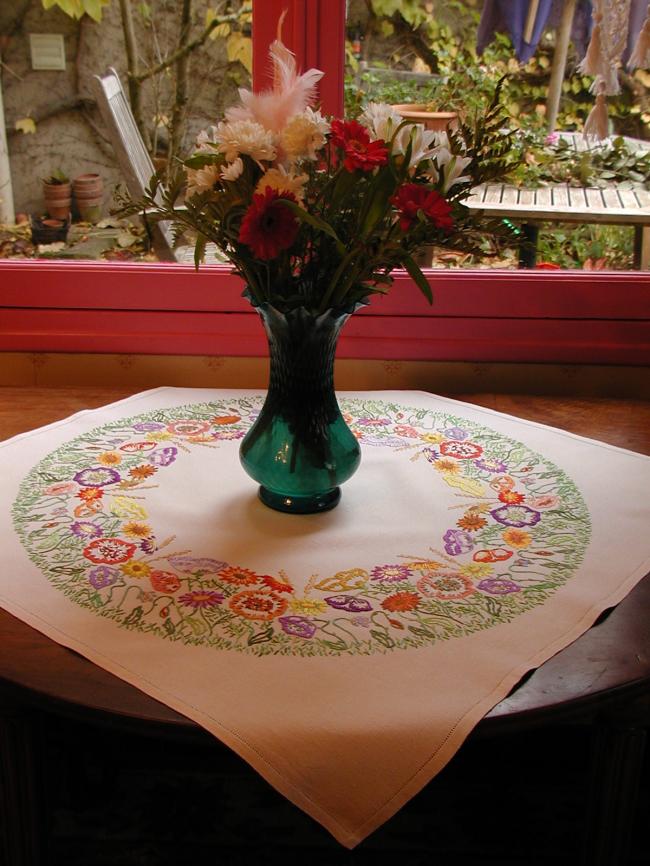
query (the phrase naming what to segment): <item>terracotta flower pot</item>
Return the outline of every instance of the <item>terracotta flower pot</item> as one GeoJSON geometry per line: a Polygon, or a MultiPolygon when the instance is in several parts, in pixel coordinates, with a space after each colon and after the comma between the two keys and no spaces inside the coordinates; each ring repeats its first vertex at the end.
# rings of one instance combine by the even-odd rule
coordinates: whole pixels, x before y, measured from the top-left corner
{"type": "Polygon", "coordinates": [[[99,174],[90,173],[81,175],[74,179],[72,186],[73,191],[80,217],[83,221],[94,223],[98,222],[101,218],[103,199],[103,181],[99,174]]]}
{"type": "Polygon", "coordinates": [[[405,104],[396,104],[391,107],[406,120],[410,120],[416,123],[423,124],[427,129],[437,131],[445,131],[449,125],[453,129],[458,128],[458,114],[454,112],[431,111],[427,110],[426,104],[410,103],[405,104]]]}
{"type": "Polygon", "coordinates": [[[52,219],[67,220],[71,207],[71,184],[68,182],[55,182],[43,180],[43,193],[46,211],[52,219]]]}

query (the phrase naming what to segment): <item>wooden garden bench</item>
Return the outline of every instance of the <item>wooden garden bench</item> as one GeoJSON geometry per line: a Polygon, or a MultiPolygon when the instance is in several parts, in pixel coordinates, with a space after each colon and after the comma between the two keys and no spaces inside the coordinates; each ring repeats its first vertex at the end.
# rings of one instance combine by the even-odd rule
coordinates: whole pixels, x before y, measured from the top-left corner
{"type": "MultiPolygon", "coordinates": [[[[484,184],[475,188],[472,195],[466,202],[470,210],[492,216],[504,217],[522,222],[525,242],[520,255],[520,264],[527,268],[535,265],[535,249],[539,221],[574,222],[584,224],[603,224],[630,225],[635,227],[635,241],[634,264],[637,269],[646,270],[650,265],[650,192],[639,189],[628,189],[613,181],[606,187],[578,187],[563,183],[555,183],[537,188],[526,188],[503,183],[484,184]]],[[[600,146],[589,144],[580,133],[560,133],[579,152],[600,146]]],[[[636,139],[624,138],[629,147],[636,150],[650,150],[650,143],[636,139]]]]}

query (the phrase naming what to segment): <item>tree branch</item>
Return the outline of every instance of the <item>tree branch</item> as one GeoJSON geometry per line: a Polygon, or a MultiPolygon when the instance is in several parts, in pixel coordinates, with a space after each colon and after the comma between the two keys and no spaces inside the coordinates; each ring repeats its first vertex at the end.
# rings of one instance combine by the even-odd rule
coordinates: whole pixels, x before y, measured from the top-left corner
{"type": "MultiPolygon", "coordinates": [[[[38,111],[33,112],[29,115],[37,125],[57,115],[70,111],[88,108],[95,106],[96,104],[94,100],[76,95],[62,100],[38,111]]],[[[6,135],[9,137],[19,134],[21,131],[14,128],[6,127],[6,135]]]]}

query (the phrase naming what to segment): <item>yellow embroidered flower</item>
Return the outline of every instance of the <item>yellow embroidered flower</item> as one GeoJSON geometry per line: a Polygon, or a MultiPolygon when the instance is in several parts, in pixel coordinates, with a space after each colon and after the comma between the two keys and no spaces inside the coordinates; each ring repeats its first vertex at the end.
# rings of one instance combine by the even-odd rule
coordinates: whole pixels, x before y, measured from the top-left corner
{"type": "Polygon", "coordinates": [[[424,434],[420,434],[420,438],[424,441],[431,444],[437,444],[445,440],[446,437],[441,434],[437,433],[428,433],[424,434]]]}
{"type": "Polygon", "coordinates": [[[426,561],[420,561],[407,563],[406,566],[412,570],[423,572],[427,572],[434,571],[439,568],[440,568],[444,565],[436,561],[424,560],[426,561]]]}
{"type": "Polygon", "coordinates": [[[99,463],[105,466],[112,466],[119,465],[122,460],[122,456],[115,452],[104,452],[97,458],[99,463]]]}
{"type": "Polygon", "coordinates": [[[310,599],[291,599],[289,602],[289,607],[291,611],[307,615],[316,615],[324,612],[328,610],[327,604],[323,601],[310,599]]]}
{"type": "Polygon", "coordinates": [[[167,431],[155,431],[147,434],[148,440],[157,442],[168,441],[174,439],[173,434],[167,431]]]}
{"type": "Polygon", "coordinates": [[[315,584],[315,588],[323,591],[334,592],[364,587],[369,577],[368,572],[360,568],[355,568],[340,572],[329,578],[326,578],[315,584]]]}
{"type": "Polygon", "coordinates": [[[123,526],[123,533],[131,537],[141,538],[152,536],[152,528],[148,524],[135,521],[131,521],[123,526]]]}
{"type": "Polygon", "coordinates": [[[442,458],[433,462],[433,465],[437,471],[447,474],[459,474],[461,470],[459,463],[452,459],[442,458]]]}
{"type": "Polygon", "coordinates": [[[469,563],[464,565],[459,568],[459,572],[466,576],[473,578],[481,578],[486,577],[493,573],[493,566],[487,563],[473,562],[475,563],[469,563]]]}
{"type": "Polygon", "coordinates": [[[515,528],[510,528],[502,532],[502,538],[510,547],[519,548],[526,548],[532,543],[532,537],[528,532],[515,528]]]}
{"type": "Polygon", "coordinates": [[[151,567],[147,564],[140,561],[132,560],[120,566],[121,571],[127,576],[140,579],[148,576],[151,571],[151,567]]]}

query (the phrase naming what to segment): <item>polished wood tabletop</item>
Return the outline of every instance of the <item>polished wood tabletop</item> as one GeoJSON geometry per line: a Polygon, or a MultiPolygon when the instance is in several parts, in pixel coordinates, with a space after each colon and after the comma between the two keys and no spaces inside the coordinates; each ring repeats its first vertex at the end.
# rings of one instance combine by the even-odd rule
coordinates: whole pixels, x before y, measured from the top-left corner
{"type": "MultiPolygon", "coordinates": [[[[540,724],[545,719],[587,713],[601,708],[605,700],[641,694],[650,684],[650,579],[649,575],[601,622],[540,667],[487,715],[477,728],[478,736],[497,733],[507,728],[540,724]]],[[[108,714],[127,723],[138,720],[168,729],[168,733],[200,733],[197,724],[0,610],[0,632],[3,650],[0,656],[0,679],[27,690],[36,702],[55,703],[81,715],[108,714]]],[[[650,403],[626,399],[549,397],[491,393],[445,395],[504,413],[561,428],[577,434],[650,455],[650,403]]],[[[0,440],[61,419],[83,409],[99,407],[131,395],[136,390],[93,387],[55,388],[4,388],[0,388],[0,440]]]]}

